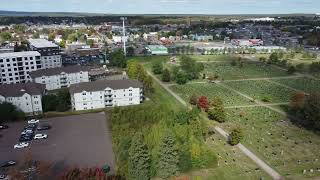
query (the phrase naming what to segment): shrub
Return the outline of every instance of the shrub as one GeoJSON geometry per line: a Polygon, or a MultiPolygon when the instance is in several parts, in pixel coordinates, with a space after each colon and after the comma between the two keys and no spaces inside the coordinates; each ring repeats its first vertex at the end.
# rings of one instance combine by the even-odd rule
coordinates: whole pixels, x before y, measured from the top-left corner
{"type": "Polygon", "coordinates": [[[235,128],[235,130],[234,128],[230,134],[230,138],[229,136],[230,140],[230,144],[232,145],[236,145],[240,143],[240,142],[243,138],[243,133],[241,129],[239,128],[235,128]]]}
{"type": "Polygon", "coordinates": [[[182,72],[184,71],[179,71],[177,74],[176,79],[176,83],[180,85],[186,84],[188,80],[186,73],[182,72]]]}
{"type": "Polygon", "coordinates": [[[189,103],[192,105],[197,105],[198,100],[198,96],[196,94],[192,94],[189,100],[189,103]]]}
{"type": "Polygon", "coordinates": [[[290,66],[287,71],[288,74],[293,74],[297,71],[296,70],[295,66],[290,66]]]}
{"type": "Polygon", "coordinates": [[[208,117],[209,119],[217,121],[221,123],[226,121],[226,117],[224,109],[219,107],[220,108],[214,107],[213,107],[209,109],[208,112],[208,117]]]}
{"type": "Polygon", "coordinates": [[[206,111],[209,109],[209,102],[206,96],[200,96],[198,99],[197,106],[206,111]]]}

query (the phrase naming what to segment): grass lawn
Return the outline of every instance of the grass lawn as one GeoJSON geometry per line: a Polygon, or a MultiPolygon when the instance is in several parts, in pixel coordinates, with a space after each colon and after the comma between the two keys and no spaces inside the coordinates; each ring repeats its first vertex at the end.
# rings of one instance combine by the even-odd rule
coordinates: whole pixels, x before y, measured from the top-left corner
{"type": "Polygon", "coordinates": [[[307,93],[319,92],[320,90],[320,80],[316,80],[309,78],[298,78],[294,79],[287,79],[271,80],[282,84],[284,84],[293,88],[303,91],[307,93]]]}
{"type": "Polygon", "coordinates": [[[193,93],[194,93],[200,96],[203,95],[209,98],[210,99],[216,96],[216,97],[220,97],[223,101],[225,106],[247,105],[253,104],[253,103],[241,96],[235,93],[216,84],[208,83],[202,83],[200,84],[194,84],[178,85],[170,86],[171,89],[175,92],[187,102],[189,102],[189,100],[193,93]]]}
{"type": "Polygon", "coordinates": [[[197,61],[229,61],[233,58],[231,56],[227,55],[188,55],[188,56],[197,61]]]}
{"type": "Polygon", "coordinates": [[[228,122],[221,125],[223,128],[230,132],[233,127],[239,126],[245,131],[245,137],[242,143],[245,145],[263,159],[269,164],[289,179],[300,179],[318,176],[320,175],[320,140],[319,135],[304,129],[299,128],[294,125],[283,116],[275,112],[263,107],[254,107],[256,108],[230,109],[227,110],[227,114],[228,122]],[[303,170],[308,171],[303,175],[303,170]],[[313,172],[309,171],[313,168],[313,172]]]}
{"type": "Polygon", "coordinates": [[[248,158],[237,148],[233,147],[226,143],[225,139],[220,135],[216,133],[209,138],[208,137],[207,143],[217,155],[219,164],[216,168],[208,169],[196,170],[186,174],[181,175],[180,177],[188,177],[188,179],[201,180],[210,180],[214,179],[221,180],[232,180],[245,179],[243,180],[252,179],[258,179],[262,178],[266,180],[272,178],[262,170],[256,165],[254,164],[252,160],[248,158]]]}
{"type": "Polygon", "coordinates": [[[243,67],[241,68],[237,65],[238,66],[233,66],[229,63],[205,63],[205,69],[206,70],[202,71],[208,75],[218,75],[220,80],[221,79],[227,80],[236,79],[240,79],[257,78],[274,77],[283,76],[287,76],[287,73],[272,66],[266,65],[262,65],[261,63],[257,62],[244,62],[243,67]]]}
{"type": "Polygon", "coordinates": [[[270,103],[276,103],[289,102],[292,94],[296,92],[295,91],[275,84],[269,82],[264,80],[257,80],[253,81],[249,81],[229,82],[225,82],[225,84],[236,90],[237,90],[249,96],[258,100],[270,103]]]}

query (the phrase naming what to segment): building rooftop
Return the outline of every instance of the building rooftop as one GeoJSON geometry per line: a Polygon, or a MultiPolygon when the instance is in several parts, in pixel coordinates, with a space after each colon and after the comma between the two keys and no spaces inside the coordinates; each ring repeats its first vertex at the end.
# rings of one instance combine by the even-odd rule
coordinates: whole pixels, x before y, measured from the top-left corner
{"type": "Polygon", "coordinates": [[[89,71],[89,67],[83,66],[75,65],[73,66],[59,67],[47,69],[42,69],[31,72],[28,74],[33,78],[45,76],[49,76],[58,75],[62,73],[74,73],[82,71],[82,72],[89,71]]]}
{"type": "Polygon", "coordinates": [[[24,51],[22,52],[16,52],[2,53],[0,54],[0,58],[5,58],[16,57],[31,56],[41,56],[39,52],[35,51],[24,51]]]}
{"type": "Polygon", "coordinates": [[[149,45],[146,47],[152,51],[167,51],[167,48],[165,46],[161,45],[149,45]]]}
{"type": "Polygon", "coordinates": [[[72,94],[76,93],[80,93],[84,91],[89,92],[98,91],[102,91],[106,89],[106,88],[117,89],[126,89],[131,87],[134,88],[141,88],[144,86],[139,81],[135,80],[124,79],[122,80],[100,80],[91,82],[87,82],[76,84],[72,84],[69,89],[70,93],[72,94]]]}
{"type": "Polygon", "coordinates": [[[33,46],[37,48],[41,48],[52,47],[58,47],[58,45],[57,45],[52,42],[45,39],[28,39],[29,42],[31,46],[33,46]]]}
{"type": "Polygon", "coordinates": [[[31,82],[27,83],[11,84],[6,84],[0,85],[0,95],[6,97],[19,97],[26,93],[32,95],[41,95],[45,90],[45,85],[40,84],[31,82]]]}

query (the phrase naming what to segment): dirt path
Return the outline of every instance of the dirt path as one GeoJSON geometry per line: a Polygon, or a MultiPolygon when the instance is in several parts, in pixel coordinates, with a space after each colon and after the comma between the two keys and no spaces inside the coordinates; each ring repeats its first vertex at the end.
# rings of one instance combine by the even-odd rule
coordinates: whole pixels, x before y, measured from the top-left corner
{"type": "MultiPolygon", "coordinates": [[[[250,150],[240,143],[237,146],[243,153],[251,159],[261,168],[273,178],[273,179],[278,180],[282,179],[281,175],[271,167],[268,165],[262,160],[255,155],[250,150]]],[[[174,92],[165,84],[161,81],[158,78],[148,71],[146,72],[158,83],[165,89],[182,104],[187,107],[188,107],[188,104],[174,92]]],[[[228,138],[228,133],[223,130],[223,129],[219,127],[215,127],[215,130],[220,134],[226,138],[228,138]]],[[[249,97],[249,96],[242,94],[248,98],[253,99],[249,97]]]]}

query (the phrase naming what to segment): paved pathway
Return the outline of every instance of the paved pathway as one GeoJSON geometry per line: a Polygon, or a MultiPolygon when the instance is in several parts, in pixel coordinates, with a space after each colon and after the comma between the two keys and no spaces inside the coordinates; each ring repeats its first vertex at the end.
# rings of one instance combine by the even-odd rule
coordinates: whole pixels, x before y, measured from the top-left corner
{"type": "MultiPolygon", "coordinates": [[[[273,178],[273,179],[278,180],[282,179],[281,175],[273,169],[262,160],[259,158],[248,149],[244,146],[242,144],[238,144],[238,148],[247,156],[251,159],[261,168],[273,178]]],[[[148,71],[146,72],[158,83],[165,89],[173,96],[183,105],[188,107],[187,103],[169,88],[168,86],[158,79],[158,78],[148,71]]],[[[226,138],[228,138],[228,133],[223,130],[223,129],[219,127],[215,127],[215,130],[220,134],[226,138]]],[[[251,99],[253,99],[248,96],[247,97],[251,99]]]]}
{"type": "Polygon", "coordinates": [[[283,105],[287,105],[291,103],[287,102],[283,102],[281,103],[268,103],[261,105],[257,104],[251,105],[247,105],[231,106],[226,106],[223,108],[227,109],[242,108],[258,107],[264,106],[267,105],[272,106],[283,105]]]}

